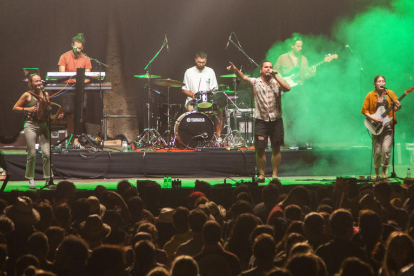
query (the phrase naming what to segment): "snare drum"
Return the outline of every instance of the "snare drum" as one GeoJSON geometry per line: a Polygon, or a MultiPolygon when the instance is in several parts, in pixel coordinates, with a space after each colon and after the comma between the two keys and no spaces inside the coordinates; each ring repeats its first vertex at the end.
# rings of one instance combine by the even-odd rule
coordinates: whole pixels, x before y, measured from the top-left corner
{"type": "Polygon", "coordinates": [[[213,123],[209,117],[206,114],[193,112],[188,112],[181,115],[177,120],[174,127],[175,138],[179,144],[185,147],[192,148],[196,148],[200,142],[209,141],[213,140],[214,134],[214,128],[213,123]]]}
{"type": "Polygon", "coordinates": [[[212,106],[213,99],[213,93],[210,91],[200,91],[195,94],[194,99],[195,99],[197,103],[197,107],[202,108],[208,108],[212,106]]]}

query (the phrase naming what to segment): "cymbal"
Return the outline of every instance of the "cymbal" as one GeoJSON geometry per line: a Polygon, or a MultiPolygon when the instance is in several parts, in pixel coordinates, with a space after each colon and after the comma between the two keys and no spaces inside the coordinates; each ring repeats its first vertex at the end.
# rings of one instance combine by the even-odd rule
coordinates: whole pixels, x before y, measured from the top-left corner
{"type": "Polygon", "coordinates": [[[224,90],[222,91],[216,91],[216,93],[224,93],[222,92],[229,93],[235,93],[235,91],[229,90],[224,90]]]}
{"type": "Polygon", "coordinates": [[[152,75],[146,74],[144,75],[134,75],[134,77],[139,78],[147,78],[145,79],[154,78],[161,78],[161,76],[156,75],[152,75]]]}
{"type": "Polygon", "coordinates": [[[153,80],[153,83],[161,86],[172,87],[180,87],[184,86],[184,84],[183,82],[170,79],[157,79],[153,80]]]}
{"type": "MultiPolygon", "coordinates": [[[[237,78],[236,74],[230,74],[226,75],[222,75],[219,77],[230,78],[237,78]]],[[[245,76],[249,76],[251,75],[245,74],[245,76]]]]}

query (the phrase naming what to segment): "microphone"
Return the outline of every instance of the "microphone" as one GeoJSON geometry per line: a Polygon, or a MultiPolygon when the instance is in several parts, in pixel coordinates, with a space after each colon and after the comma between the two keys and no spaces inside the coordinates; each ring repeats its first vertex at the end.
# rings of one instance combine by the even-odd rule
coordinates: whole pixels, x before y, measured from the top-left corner
{"type": "Polygon", "coordinates": [[[75,45],[73,48],[73,49],[74,54],[77,55],[78,51],[77,53],[77,48],[75,45]]]}
{"type": "Polygon", "coordinates": [[[345,45],[345,48],[349,49],[351,53],[355,53],[354,52],[350,46],[349,45],[345,45]]]}
{"type": "Polygon", "coordinates": [[[225,51],[226,50],[228,49],[232,34],[234,33],[232,32],[231,32],[228,39],[227,44],[225,47],[225,51]]]}
{"type": "Polygon", "coordinates": [[[384,88],[382,89],[387,90],[387,88],[385,86],[381,85],[380,84],[380,88],[384,88]]]}
{"type": "Polygon", "coordinates": [[[167,52],[170,52],[167,38],[167,34],[165,34],[165,40],[166,44],[167,52]]]}
{"type": "Polygon", "coordinates": [[[272,70],[270,71],[267,72],[273,75],[276,75],[278,73],[276,71],[272,70]]]}
{"type": "Polygon", "coordinates": [[[43,93],[45,90],[43,84],[41,84],[40,89],[43,93]]]}

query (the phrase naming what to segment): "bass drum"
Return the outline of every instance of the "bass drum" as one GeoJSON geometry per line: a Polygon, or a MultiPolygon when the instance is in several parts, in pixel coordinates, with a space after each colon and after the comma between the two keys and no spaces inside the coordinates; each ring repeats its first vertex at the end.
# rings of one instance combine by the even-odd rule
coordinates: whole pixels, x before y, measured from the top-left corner
{"type": "Polygon", "coordinates": [[[214,136],[214,126],[210,118],[206,114],[202,113],[188,112],[181,115],[177,120],[174,127],[174,131],[176,140],[180,145],[186,148],[195,148],[199,145],[212,140],[214,136]]]}

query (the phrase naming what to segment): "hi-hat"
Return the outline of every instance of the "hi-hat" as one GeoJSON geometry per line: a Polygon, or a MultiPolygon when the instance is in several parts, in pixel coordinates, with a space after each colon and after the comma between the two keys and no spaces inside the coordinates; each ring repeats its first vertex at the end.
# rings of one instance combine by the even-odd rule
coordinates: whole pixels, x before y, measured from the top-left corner
{"type": "Polygon", "coordinates": [[[180,81],[169,79],[157,79],[153,80],[153,83],[161,86],[172,87],[180,87],[184,86],[184,83],[180,81]]]}
{"type": "MultiPolygon", "coordinates": [[[[236,74],[230,74],[226,75],[222,75],[219,77],[228,78],[237,78],[236,74]]],[[[245,76],[251,76],[246,74],[245,74],[245,76]]]]}
{"type": "Polygon", "coordinates": [[[139,78],[147,78],[145,79],[154,78],[161,78],[161,76],[156,75],[152,75],[146,74],[144,75],[134,75],[134,77],[139,78]]]}

